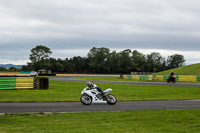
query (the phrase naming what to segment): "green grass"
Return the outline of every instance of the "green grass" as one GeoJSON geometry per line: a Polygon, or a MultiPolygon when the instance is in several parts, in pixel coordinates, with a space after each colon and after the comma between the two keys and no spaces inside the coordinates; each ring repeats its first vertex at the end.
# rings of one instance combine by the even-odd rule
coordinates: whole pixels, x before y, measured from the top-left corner
{"type": "Polygon", "coordinates": [[[168,70],[156,73],[155,75],[167,75],[171,73],[172,71],[177,75],[200,75],[200,63],[196,63],[198,64],[187,65],[187,66],[180,67],[173,69],[168,70]]]}
{"type": "Polygon", "coordinates": [[[132,111],[110,112],[92,112],[70,113],[64,113],[42,114],[43,113],[37,114],[12,114],[4,115],[0,116],[0,132],[11,133],[56,133],[100,133],[98,132],[107,133],[165,133],[163,132],[172,133],[199,133],[200,129],[200,109],[196,109],[192,110],[162,110],[150,111],[132,111]]]}
{"type": "MultiPolygon", "coordinates": [[[[167,82],[163,80],[164,81],[157,80],[155,79],[150,81],[148,80],[138,80],[124,79],[117,77],[87,77],[89,78],[83,77],[85,78],[78,78],[75,80],[86,80],[91,81],[89,80],[98,81],[126,81],[139,82],[137,81],[142,82],[146,81],[145,82],[147,81],[148,82],[167,82]]],[[[200,83],[200,81],[176,81],[178,82],[182,82],[195,83],[200,83]]]]}
{"type": "MultiPolygon", "coordinates": [[[[37,113],[23,113],[0,115],[0,133],[70,133],[97,133],[101,132],[114,133],[130,132],[133,133],[161,133],[165,132],[174,133],[198,133],[200,130],[200,109],[190,109],[186,110],[177,110],[133,111],[105,112],[91,112],[69,113],[55,113],[51,114],[37,113]]],[[[169,100],[192,99],[200,99],[200,91],[199,87],[187,87],[165,86],[153,86],[131,85],[107,84],[96,84],[103,89],[110,88],[114,89],[112,93],[117,97],[118,101],[152,100],[169,100]]],[[[80,93],[86,84],[81,82],[55,81],[50,81],[50,90],[8,90],[0,91],[0,102],[26,102],[30,101],[37,102],[47,102],[70,101],[79,101],[80,93]]]]}
{"type": "MultiPolygon", "coordinates": [[[[131,85],[109,84],[97,84],[98,86],[104,90],[108,88],[112,88],[114,90],[110,93],[117,97],[118,101],[127,101],[148,100],[171,100],[192,99],[200,99],[200,91],[199,87],[188,87],[166,86],[153,86],[131,85]]],[[[0,91],[0,102],[62,102],[79,101],[80,99],[82,89],[86,86],[86,84],[81,82],[77,82],[57,81],[50,81],[50,89],[48,90],[12,90],[0,91]]]]}
{"type": "MultiPolygon", "coordinates": [[[[124,79],[117,77],[87,77],[89,78],[83,77],[85,78],[78,78],[75,80],[86,80],[91,81],[89,80],[98,81],[126,81],[139,82],[137,81],[142,82],[146,81],[145,82],[147,81],[148,82],[167,82],[163,80],[164,81],[156,80],[155,79],[150,81],[151,80],[138,80],[124,79]]],[[[178,82],[182,82],[195,83],[200,83],[200,81],[176,81],[178,82]]]]}
{"type": "MultiPolygon", "coordinates": [[[[106,81],[132,81],[134,80],[124,79],[123,79],[119,77],[86,77],[88,78],[85,77],[83,78],[76,78],[76,80],[89,80],[87,81],[92,80],[96,80],[99,81],[97,80],[106,81]]],[[[141,81],[141,80],[140,79],[140,81],[141,81]]]]}

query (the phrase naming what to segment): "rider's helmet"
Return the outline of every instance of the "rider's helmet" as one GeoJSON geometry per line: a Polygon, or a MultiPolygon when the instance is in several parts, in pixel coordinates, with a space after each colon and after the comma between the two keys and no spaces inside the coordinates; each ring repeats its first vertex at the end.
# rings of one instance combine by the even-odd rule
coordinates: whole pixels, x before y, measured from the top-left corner
{"type": "Polygon", "coordinates": [[[93,88],[93,83],[92,82],[88,82],[86,83],[89,88],[93,88]]]}

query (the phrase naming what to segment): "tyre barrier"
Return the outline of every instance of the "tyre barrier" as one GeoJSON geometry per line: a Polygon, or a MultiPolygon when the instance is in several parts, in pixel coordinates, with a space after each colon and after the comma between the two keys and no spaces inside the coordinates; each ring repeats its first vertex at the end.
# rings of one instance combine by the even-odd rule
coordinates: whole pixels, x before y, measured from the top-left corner
{"type": "Polygon", "coordinates": [[[49,79],[47,78],[35,77],[35,89],[45,90],[49,89],[49,79]]]}
{"type": "MultiPolygon", "coordinates": [[[[153,80],[162,81],[166,81],[168,79],[168,75],[123,75],[123,79],[134,80],[153,80]]],[[[200,76],[184,75],[176,75],[176,81],[192,81],[190,82],[195,81],[193,82],[197,81],[200,81],[200,76]]]]}
{"type": "Polygon", "coordinates": [[[123,77],[122,75],[123,79],[134,80],[152,80],[153,76],[151,75],[123,75],[123,77]]]}
{"type": "Polygon", "coordinates": [[[197,81],[200,81],[200,76],[197,76],[197,81]]]}
{"type": "Polygon", "coordinates": [[[0,77],[0,90],[14,90],[18,89],[16,90],[31,89],[40,89],[44,90],[49,89],[49,79],[47,78],[30,77],[0,77]]]}

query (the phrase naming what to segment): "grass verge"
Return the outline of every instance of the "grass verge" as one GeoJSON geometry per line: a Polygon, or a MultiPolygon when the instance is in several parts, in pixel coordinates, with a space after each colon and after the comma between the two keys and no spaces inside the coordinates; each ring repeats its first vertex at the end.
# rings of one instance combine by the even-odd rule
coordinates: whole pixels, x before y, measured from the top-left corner
{"type": "MultiPolygon", "coordinates": [[[[131,82],[137,81],[142,82],[146,81],[153,82],[168,82],[166,81],[162,80],[164,81],[156,80],[137,80],[123,79],[119,77],[92,77],[84,78],[86,77],[82,78],[77,78],[77,80],[92,80],[96,81],[94,80],[99,81],[97,80],[106,81],[133,81],[131,82]]],[[[195,83],[200,83],[200,81],[176,81],[178,82],[182,82],[195,83]]]]}
{"type": "MultiPolygon", "coordinates": [[[[87,77],[89,78],[83,77],[85,78],[77,78],[77,80],[95,80],[108,81],[132,81],[134,80],[124,79],[123,79],[119,77],[87,77]]],[[[140,81],[142,80],[137,80],[140,81]]]]}
{"type": "Polygon", "coordinates": [[[164,132],[177,133],[198,133],[200,130],[200,112],[199,108],[194,110],[167,110],[145,111],[132,111],[110,112],[92,112],[70,113],[65,113],[41,114],[43,113],[37,114],[9,114],[0,116],[0,132],[27,133],[27,132],[36,133],[51,133],[49,132],[58,133],[87,133],[85,132],[96,133],[102,132],[107,133],[120,133],[124,132],[137,133],[160,133],[164,132]]]}
{"type": "MultiPolygon", "coordinates": [[[[111,94],[115,95],[117,97],[118,101],[128,101],[149,100],[172,100],[193,99],[200,99],[200,91],[199,87],[188,87],[166,86],[153,86],[131,85],[109,84],[97,84],[99,87],[105,90],[107,88],[112,88],[113,90],[111,94]]],[[[50,81],[50,89],[48,90],[14,90],[0,91],[0,102],[62,102],[79,101],[81,94],[80,94],[82,90],[86,85],[85,83],[80,82],[56,81],[50,81]]]]}

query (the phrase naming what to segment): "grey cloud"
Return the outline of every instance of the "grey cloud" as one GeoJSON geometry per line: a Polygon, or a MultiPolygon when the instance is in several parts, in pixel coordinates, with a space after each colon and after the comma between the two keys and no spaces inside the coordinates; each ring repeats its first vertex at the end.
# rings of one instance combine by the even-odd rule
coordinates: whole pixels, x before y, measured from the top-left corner
{"type": "Polygon", "coordinates": [[[0,1],[0,47],[2,51],[10,46],[14,49],[20,46],[28,51],[36,45],[41,44],[48,46],[53,49],[88,49],[94,46],[99,47],[117,48],[150,49],[168,49],[189,50],[193,51],[196,50],[200,50],[199,44],[200,40],[200,7],[199,9],[200,2],[196,0],[169,0],[165,1],[155,0],[107,0],[70,0],[66,1],[60,0],[35,0],[22,0],[18,1],[12,0],[7,1],[0,1]]]}

